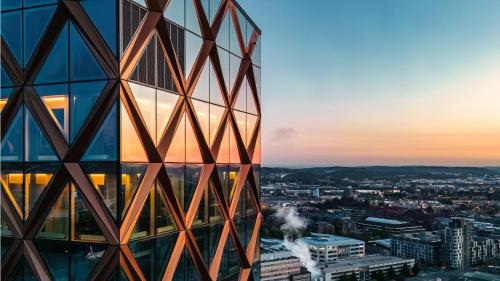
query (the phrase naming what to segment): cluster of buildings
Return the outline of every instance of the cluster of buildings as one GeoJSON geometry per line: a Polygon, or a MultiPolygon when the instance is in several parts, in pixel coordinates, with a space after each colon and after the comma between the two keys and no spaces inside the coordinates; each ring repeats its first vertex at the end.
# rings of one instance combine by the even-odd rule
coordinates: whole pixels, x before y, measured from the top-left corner
{"type": "Polygon", "coordinates": [[[410,233],[405,233],[392,236],[390,245],[392,254],[399,257],[412,258],[427,264],[437,266],[445,266],[452,269],[466,269],[500,257],[500,236],[496,235],[482,236],[478,234],[474,227],[473,221],[465,218],[451,218],[443,228],[436,231],[425,231],[410,233]]]}

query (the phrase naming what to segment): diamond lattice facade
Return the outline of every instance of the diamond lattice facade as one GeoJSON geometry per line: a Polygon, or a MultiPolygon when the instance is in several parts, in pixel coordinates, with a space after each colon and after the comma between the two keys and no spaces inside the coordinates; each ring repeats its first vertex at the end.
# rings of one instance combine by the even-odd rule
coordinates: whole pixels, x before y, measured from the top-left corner
{"type": "Polygon", "coordinates": [[[259,201],[260,179],[260,30],[234,0],[87,0],[77,1],[37,0],[4,0],[1,4],[1,66],[1,182],[2,280],[258,280],[259,236],[261,217],[259,201]]]}

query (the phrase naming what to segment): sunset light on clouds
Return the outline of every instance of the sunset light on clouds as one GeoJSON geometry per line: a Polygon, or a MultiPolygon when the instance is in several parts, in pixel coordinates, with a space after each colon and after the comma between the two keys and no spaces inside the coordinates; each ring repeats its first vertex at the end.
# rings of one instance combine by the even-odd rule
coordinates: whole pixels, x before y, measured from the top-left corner
{"type": "Polygon", "coordinates": [[[498,13],[500,2],[494,1],[343,1],[298,1],[296,5],[282,5],[285,0],[257,1],[240,1],[266,30],[262,58],[265,71],[263,80],[264,104],[263,119],[263,162],[270,165],[421,165],[500,166],[500,20],[498,13]],[[315,11],[308,11],[308,7],[313,4],[315,11]],[[298,16],[303,20],[295,21],[298,16]]]}

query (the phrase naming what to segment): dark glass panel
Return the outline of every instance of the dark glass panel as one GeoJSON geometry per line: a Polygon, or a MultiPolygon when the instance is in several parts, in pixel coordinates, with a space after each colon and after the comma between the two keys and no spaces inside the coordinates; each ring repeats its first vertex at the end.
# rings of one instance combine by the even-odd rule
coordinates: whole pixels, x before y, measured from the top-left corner
{"type": "Polygon", "coordinates": [[[53,176],[56,172],[60,164],[52,163],[38,163],[36,164],[26,164],[24,168],[24,172],[25,180],[24,178],[25,188],[25,196],[24,201],[26,203],[24,212],[26,217],[28,217],[33,207],[41,194],[50,183],[53,176]]]}
{"type": "Polygon", "coordinates": [[[113,106],[102,124],[100,129],[97,132],[94,138],[90,144],[87,150],[82,158],[83,161],[111,161],[116,160],[117,156],[117,125],[116,106],[113,106]]]}
{"type": "Polygon", "coordinates": [[[57,161],[58,159],[47,139],[32,116],[30,112],[26,108],[25,113],[25,121],[26,125],[25,130],[25,136],[24,140],[25,144],[25,161],[57,161]]]}
{"type": "Polygon", "coordinates": [[[174,274],[173,280],[177,280],[194,281],[201,280],[199,275],[194,265],[191,257],[187,249],[185,249],[180,259],[176,270],[174,274]]]}
{"type": "Polygon", "coordinates": [[[72,240],[89,241],[104,242],[106,240],[97,224],[88,207],[85,203],[83,199],[82,195],[76,186],[72,185],[72,193],[71,191],[72,197],[72,240]]]}
{"type": "Polygon", "coordinates": [[[2,163],[1,168],[1,175],[2,185],[5,187],[6,195],[11,202],[12,202],[21,218],[24,218],[24,180],[23,167],[21,163],[2,163]]]}
{"type": "Polygon", "coordinates": [[[1,254],[1,258],[3,259],[5,254],[8,250],[10,246],[12,240],[5,238],[7,237],[11,237],[13,236],[11,232],[9,227],[2,216],[1,218],[0,216],[0,231],[1,241],[2,247],[0,247],[1,254]]]}
{"type": "MultiPolygon", "coordinates": [[[[120,103],[120,160],[123,162],[147,162],[148,160],[145,150],[135,128],[123,103],[120,103]]],[[[154,111],[154,103],[151,105],[154,111]]]]}
{"type": "Polygon", "coordinates": [[[250,240],[252,237],[254,230],[256,224],[257,216],[258,215],[254,214],[246,217],[246,224],[244,225],[246,228],[246,238],[244,242],[246,246],[244,247],[248,247],[248,244],[250,240]]]}
{"type": "Polygon", "coordinates": [[[223,254],[219,271],[218,276],[219,280],[226,277],[230,275],[229,274],[237,272],[240,269],[238,256],[231,237],[230,234],[227,238],[226,243],[223,254]]]}
{"type": "Polygon", "coordinates": [[[117,1],[86,0],[82,0],[80,3],[87,13],[114,54],[116,55],[117,46],[116,42],[117,24],[117,1]]]}
{"type": "Polygon", "coordinates": [[[202,197],[199,204],[198,205],[196,215],[193,222],[193,226],[196,225],[200,225],[207,224],[209,221],[209,215],[210,211],[209,210],[210,206],[209,199],[209,187],[208,185],[204,188],[202,197]]]}
{"type": "Polygon", "coordinates": [[[53,119],[67,140],[69,136],[69,117],[68,84],[54,84],[52,85],[36,86],[35,89],[37,93],[41,98],[48,110],[53,119]]]}
{"type": "Polygon", "coordinates": [[[257,212],[257,205],[256,207],[254,196],[251,190],[251,187],[248,182],[245,185],[245,191],[244,189],[245,195],[245,214],[247,215],[252,214],[256,214],[257,212]]]}
{"type": "Polygon", "coordinates": [[[170,180],[171,186],[174,192],[176,197],[179,204],[184,208],[184,199],[183,201],[184,196],[185,174],[185,165],[181,164],[166,164],[165,166],[170,180]]]}
{"type": "Polygon", "coordinates": [[[107,246],[102,244],[83,244],[78,243],[73,245],[71,251],[71,265],[70,263],[71,279],[74,280],[86,280],[94,268],[100,261],[105,251],[107,246]]]}
{"type": "Polygon", "coordinates": [[[185,24],[185,5],[184,0],[171,0],[168,5],[164,13],[165,18],[179,25],[180,26],[184,26],[185,24]]]}
{"type": "Polygon", "coordinates": [[[130,204],[132,199],[136,192],[140,184],[148,166],[147,164],[121,164],[121,180],[120,197],[120,201],[123,207],[119,208],[122,212],[121,218],[123,219],[130,204]]]}
{"type": "Polygon", "coordinates": [[[184,205],[184,211],[186,211],[186,213],[188,209],[194,194],[196,187],[198,183],[201,172],[203,165],[189,164],[191,165],[186,165],[186,174],[185,178],[184,195],[184,202],[183,207],[184,205]]]}
{"type": "Polygon", "coordinates": [[[224,19],[217,35],[216,42],[217,45],[227,50],[229,50],[229,39],[230,25],[231,17],[230,13],[226,13],[224,19]]]}
{"type": "Polygon", "coordinates": [[[241,163],[239,151],[236,140],[236,136],[233,128],[231,123],[228,124],[229,134],[229,140],[230,138],[229,147],[230,163],[241,163]]]}
{"type": "Polygon", "coordinates": [[[27,64],[34,50],[45,31],[50,20],[57,6],[53,5],[51,6],[47,6],[30,9],[25,9],[23,12],[24,45],[24,64],[27,64]]]}
{"type": "Polygon", "coordinates": [[[177,226],[174,221],[167,203],[165,198],[162,193],[160,189],[162,188],[158,183],[156,186],[156,230],[157,234],[171,232],[177,230],[177,226]]]}
{"type": "MultiPolygon", "coordinates": [[[[5,12],[1,13],[2,35],[6,42],[10,50],[16,58],[19,65],[23,65],[22,48],[22,44],[23,40],[22,35],[22,12],[18,10],[19,11],[5,12]]],[[[4,4],[10,2],[19,1],[17,0],[2,0],[2,11],[4,4]]]]}
{"type": "Polygon", "coordinates": [[[260,174],[261,176],[261,170],[260,165],[252,165],[252,169],[253,171],[256,184],[257,190],[257,195],[260,203],[260,193],[261,183],[261,179],[260,174]]]}
{"type": "Polygon", "coordinates": [[[221,236],[224,225],[223,221],[220,223],[210,224],[209,227],[209,242],[210,240],[209,249],[209,254],[210,258],[209,262],[212,263],[212,259],[215,255],[221,236]]]}
{"type": "Polygon", "coordinates": [[[11,123],[6,133],[1,140],[1,153],[0,158],[2,162],[11,161],[19,162],[23,160],[23,136],[24,126],[23,122],[24,106],[19,109],[11,123]]]}
{"type": "Polygon", "coordinates": [[[208,199],[209,209],[208,207],[209,213],[209,219],[210,223],[219,221],[223,220],[223,216],[221,212],[221,207],[219,202],[213,190],[213,186],[214,185],[210,184],[210,188],[208,194],[208,199]]]}
{"type": "Polygon", "coordinates": [[[21,259],[15,267],[15,268],[11,277],[10,280],[15,280],[15,281],[19,280],[30,281],[37,281],[37,279],[34,274],[29,264],[25,259],[23,256],[21,259]]]}
{"type": "Polygon", "coordinates": [[[4,87],[0,88],[0,112],[2,111],[6,104],[13,91],[13,88],[2,88],[4,87]]]}
{"type": "Polygon", "coordinates": [[[10,78],[10,77],[5,70],[2,63],[1,70],[1,85],[2,87],[6,87],[13,86],[13,84],[10,78]]]}
{"type": "Polygon", "coordinates": [[[48,4],[57,3],[57,0],[24,0],[24,5],[23,3],[24,8],[28,7],[41,5],[48,4]]]}
{"type": "Polygon", "coordinates": [[[65,24],[52,48],[39,73],[35,81],[35,84],[43,83],[47,83],[64,82],[68,81],[68,77],[69,73],[68,69],[69,65],[68,60],[68,24],[65,24]]]}
{"type": "Polygon", "coordinates": [[[81,165],[84,171],[87,175],[91,181],[93,185],[98,192],[106,206],[115,219],[117,214],[117,190],[118,168],[116,164],[108,163],[82,163],[81,165]]]}
{"type": "Polygon", "coordinates": [[[39,241],[35,241],[35,245],[39,252],[46,266],[53,278],[53,280],[64,280],[68,279],[69,273],[70,262],[69,258],[70,254],[70,251],[68,243],[59,241],[51,241],[47,240],[41,241],[37,240],[39,241]]]}
{"type": "Polygon", "coordinates": [[[22,1],[18,0],[5,0],[1,1],[1,10],[4,11],[21,8],[22,4],[22,1]]]}
{"type": "Polygon", "coordinates": [[[82,125],[87,118],[88,114],[91,110],[106,84],[106,81],[99,81],[95,82],[72,83],[70,86],[70,141],[74,141],[82,125]]]}
{"type": "Polygon", "coordinates": [[[179,123],[176,130],[168,150],[166,158],[166,162],[185,162],[186,157],[185,153],[186,143],[185,144],[186,136],[186,129],[185,131],[186,123],[186,118],[185,113],[179,123]]]}
{"type": "MultiPolygon", "coordinates": [[[[81,37],[80,33],[73,24],[70,24],[70,76],[72,81],[82,80],[103,79],[107,77],[92,53],[89,49],[87,45],[81,37]]],[[[114,2],[112,1],[105,1],[108,2],[114,2]]]]}
{"type": "Polygon", "coordinates": [[[228,181],[228,192],[230,200],[232,201],[236,186],[238,184],[240,169],[241,165],[236,165],[234,164],[229,166],[228,181]]]}
{"type": "Polygon", "coordinates": [[[132,3],[128,1],[122,1],[122,7],[123,11],[122,12],[122,52],[126,49],[133,35],[136,31],[140,23],[145,15],[145,8],[140,6],[135,3],[132,3]]]}
{"type": "Polygon", "coordinates": [[[221,185],[223,193],[223,195],[225,199],[227,204],[229,205],[230,201],[229,200],[229,183],[230,185],[229,174],[230,166],[228,165],[218,165],[217,167],[219,178],[221,185]]]}
{"type": "Polygon", "coordinates": [[[199,226],[201,227],[196,227],[191,229],[192,232],[194,236],[198,247],[201,253],[206,267],[209,268],[210,264],[210,236],[209,238],[210,227],[208,226],[199,226]]]}
{"type": "Polygon", "coordinates": [[[132,80],[146,84],[152,86],[156,86],[156,75],[155,71],[157,67],[155,64],[156,62],[156,51],[155,49],[157,44],[156,41],[157,40],[154,34],[149,41],[147,46],[143,52],[140,59],[135,68],[130,78],[132,80]]]}
{"type": "Polygon", "coordinates": [[[128,246],[141,270],[146,280],[154,280],[155,272],[155,262],[156,258],[155,251],[155,240],[145,240],[147,241],[132,242],[128,246]]]}
{"type": "Polygon", "coordinates": [[[171,234],[162,236],[155,239],[156,245],[155,249],[156,253],[155,266],[156,276],[155,280],[158,281],[162,280],[163,275],[165,271],[169,260],[171,256],[172,251],[177,239],[177,234],[171,234]]]}
{"type": "Polygon", "coordinates": [[[61,193],[58,199],[52,207],[51,210],[37,236],[37,238],[45,238],[53,240],[68,240],[69,236],[69,215],[70,211],[69,206],[69,184],[66,184],[65,188],[61,193]]]}
{"type": "Polygon", "coordinates": [[[192,96],[190,96],[194,99],[198,99],[199,100],[208,102],[210,97],[209,98],[210,94],[209,74],[209,70],[210,62],[207,60],[204,65],[202,72],[201,72],[194,90],[192,96]]]}
{"type": "Polygon", "coordinates": [[[246,224],[246,218],[244,217],[238,217],[234,219],[235,224],[238,234],[238,238],[244,249],[246,249],[247,246],[246,241],[246,236],[247,236],[245,224],[246,224]]]}
{"type": "MultiPolygon", "coordinates": [[[[134,227],[131,237],[131,239],[138,239],[143,238],[154,235],[155,231],[154,227],[155,213],[155,204],[154,206],[155,198],[155,193],[154,186],[155,185],[151,186],[149,195],[144,204],[138,219],[134,227]]],[[[150,277],[146,279],[151,280],[150,277]]],[[[153,272],[154,270],[150,271],[153,272]]]]}

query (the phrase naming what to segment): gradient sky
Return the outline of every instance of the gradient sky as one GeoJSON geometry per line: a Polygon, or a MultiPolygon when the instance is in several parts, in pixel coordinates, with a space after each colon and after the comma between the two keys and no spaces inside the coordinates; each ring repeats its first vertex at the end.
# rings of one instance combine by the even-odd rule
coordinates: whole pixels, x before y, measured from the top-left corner
{"type": "Polygon", "coordinates": [[[239,0],[240,4],[263,30],[262,54],[263,124],[263,165],[401,165],[414,164],[451,165],[500,165],[500,1],[488,0],[364,0],[239,0]]]}

